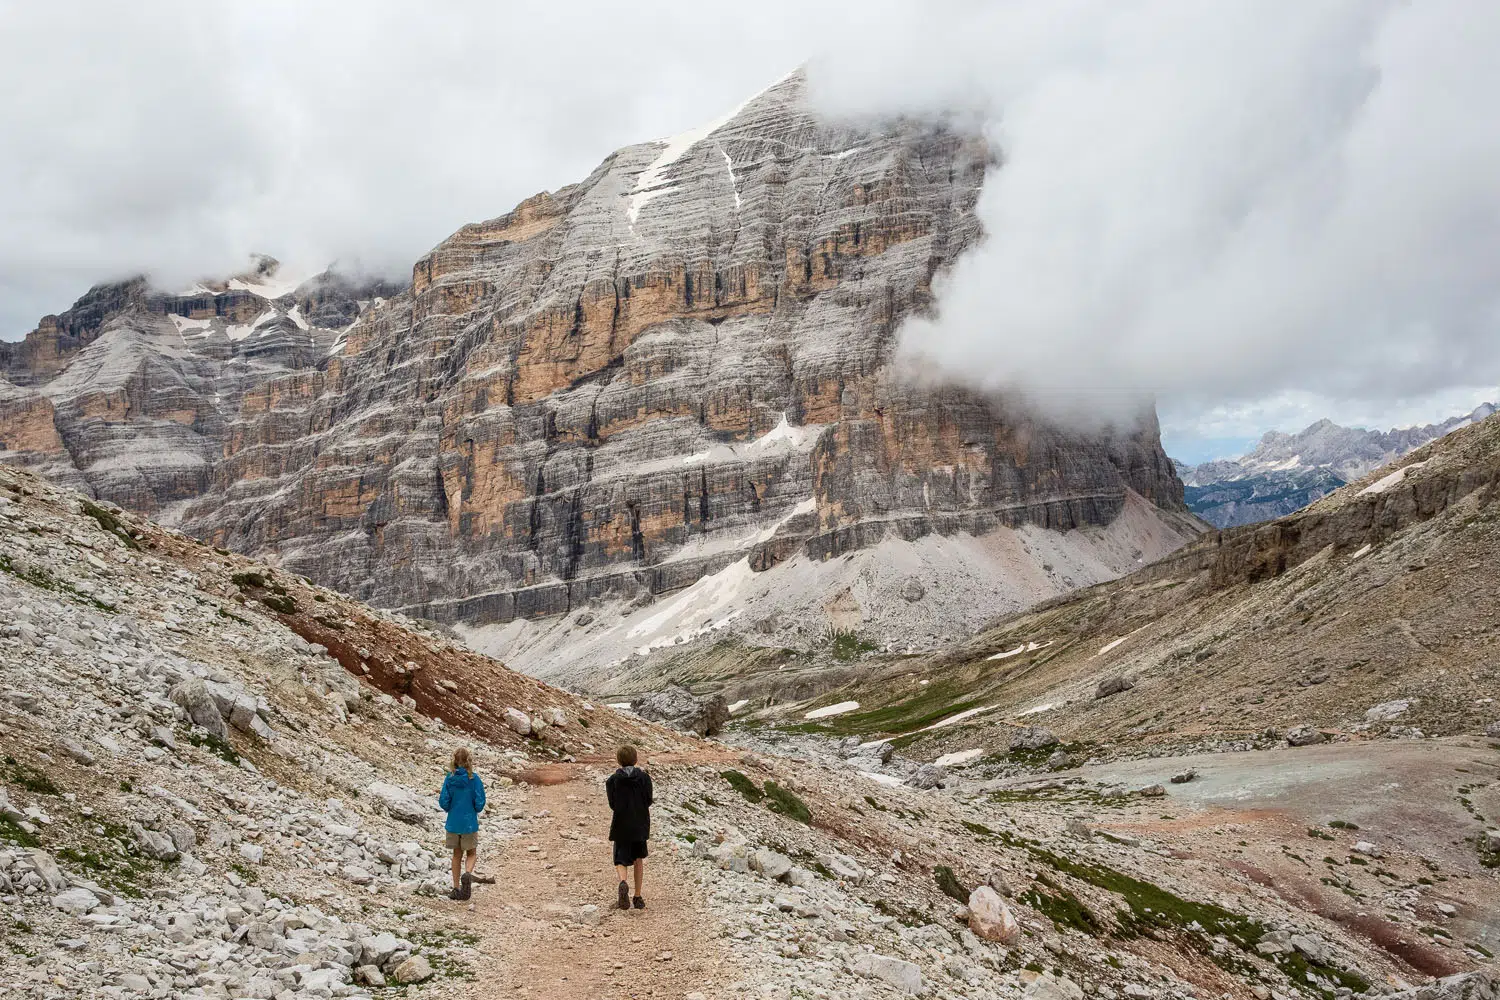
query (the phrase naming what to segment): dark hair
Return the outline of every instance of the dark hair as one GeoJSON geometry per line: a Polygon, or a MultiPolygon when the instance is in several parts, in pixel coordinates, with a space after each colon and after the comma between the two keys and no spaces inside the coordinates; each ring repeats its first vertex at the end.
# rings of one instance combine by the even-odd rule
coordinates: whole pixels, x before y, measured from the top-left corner
{"type": "Polygon", "coordinates": [[[637,751],[635,747],[629,744],[620,746],[617,752],[617,761],[622,767],[626,767],[635,765],[637,761],[637,751]]]}

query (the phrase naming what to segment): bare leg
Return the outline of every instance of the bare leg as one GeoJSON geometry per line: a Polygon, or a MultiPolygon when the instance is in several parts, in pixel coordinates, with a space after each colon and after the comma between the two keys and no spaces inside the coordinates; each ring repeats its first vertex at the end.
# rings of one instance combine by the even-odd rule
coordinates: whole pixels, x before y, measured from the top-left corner
{"type": "Polygon", "coordinates": [[[466,869],[468,873],[472,875],[475,870],[477,859],[477,849],[467,852],[467,858],[466,869]]]}
{"type": "Polygon", "coordinates": [[[452,882],[454,889],[460,888],[460,876],[463,852],[461,848],[454,848],[452,852],[451,866],[452,882]]]}
{"type": "Polygon", "coordinates": [[[626,866],[616,865],[615,868],[617,873],[618,881],[624,882],[629,880],[629,870],[626,866]]]}
{"type": "Polygon", "coordinates": [[[644,863],[644,859],[637,859],[634,863],[634,894],[638,897],[643,895],[644,863]]]}

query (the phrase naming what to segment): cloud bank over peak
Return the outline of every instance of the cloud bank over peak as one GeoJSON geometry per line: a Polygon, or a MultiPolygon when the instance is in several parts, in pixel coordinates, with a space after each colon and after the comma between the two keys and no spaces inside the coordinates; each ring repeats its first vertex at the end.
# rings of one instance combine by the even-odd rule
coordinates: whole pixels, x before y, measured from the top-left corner
{"type": "Polygon", "coordinates": [[[936,315],[908,321],[901,334],[905,353],[960,380],[1023,393],[1061,413],[1119,411],[1150,394],[1212,406],[1291,390],[1354,399],[1407,398],[1500,377],[1500,126],[1491,109],[1500,88],[1500,6],[1454,0],[1413,4],[1344,0],[1288,3],[1078,0],[1060,3],[942,4],[945,16],[926,18],[901,7],[857,49],[837,47],[816,64],[815,84],[825,107],[847,113],[965,109],[978,116],[1001,161],[988,178],[979,205],[988,238],[940,280],[936,315]]]}

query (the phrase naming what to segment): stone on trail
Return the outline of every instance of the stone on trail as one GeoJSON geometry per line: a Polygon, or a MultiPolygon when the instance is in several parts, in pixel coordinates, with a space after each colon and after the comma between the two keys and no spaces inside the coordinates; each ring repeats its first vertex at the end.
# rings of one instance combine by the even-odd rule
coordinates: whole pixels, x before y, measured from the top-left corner
{"type": "Polygon", "coordinates": [[[1020,928],[1011,911],[997,892],[988,885],[983,885],[971,891],[968,902],[969,915],[968,920],[970,929],[980,938],[1005,944],[1014,941],[1019,934],[1020,928]]]}
{"type": "Polygon", "coordinates": [[[863,977],[882,980],[902,992],[914,995],[922,993],[924,988],[923,979],[920,968],[914,964],[891,956],[869,953],[864,953],[855,957],[851,963],[851,968],[854,973],[863,977]]]}
{"type": "Polygon", "coordinates": [[[1492,738],[1500,739],[1500,719],[1489,724],[1485,730],[1485,735],[1492,738]]]}
{"type": "Polygon", "coordinates": [[[1096,690],[1095,699],[1103,699],[1129,690],[1135,686],[1135,682],[1127,676],[1116,676],[1101,681],[1096,690]]]}
{"type": "Polygon", "coordinates": [[[1320,731],[1311,726],[1296,726],[1286,732],[1286,740],[1290,746],[1295,747],[1314,745],[1325,742],[1325,737],[1320,731]]]}
{"type": "Polygon", "coordinates": [[[1191,768],[1173,775],[1170,780],[1174,784],[1181,784],[1188,783],[1194,780],[1199,776],[1196,770],[1191,768]]]}

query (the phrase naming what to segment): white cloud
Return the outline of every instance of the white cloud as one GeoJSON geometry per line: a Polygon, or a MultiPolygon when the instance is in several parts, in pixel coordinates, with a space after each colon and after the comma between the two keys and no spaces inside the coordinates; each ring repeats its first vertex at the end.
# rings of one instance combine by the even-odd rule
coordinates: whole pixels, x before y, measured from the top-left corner
{"type": "Polygon", "coordinates": [[[864,112],[897,105],[914,112],[963,105],[977,112],[1004,163],[989,176],[978,207],[989,237],[940,283],[937,317],[908,322],[901,333],[906,350],[960,379],[1024,392],[1062,412],[1116,411],[1146,393],[1200,410],[1294,390],[1354,401],[1397,401],[1500,377],[1500,125],[1491,106],[1500,89],[1500,7],[1475,0],[1428,0],[1414,4],[1360,0],[1133,0],[943,5],[948,17],[893,19],[857,52],[835,52],[821,79],[829,106],[864,112]]]}
{"type": "Polygon", "coordinates": [[[373,0],[354,5],[176,0],[131,4],[0,4],[0,331],[15,338],[95,281],[147,268],[167,282],[233,270],[255,249],[312,267],[336,258],[396,274],[463,222],[499,215],[530,194],[580,180],[612,149],[703,123],[810,56],[818,100],[836,113],[955,112],[987,134],[1004,162],[986,182],[979,206],[989,237],[941,281],[937,316],[907,324],[903,344],[949,376],[1023,391],[1060,411],[1117,413],[1149,394],[1161,400],[1168,433],[1208,436],[1255,421],[1369,414],[1377,424],[1500,381],[1500,125],[1489,107],[1500,89],[1500,7],[1477,0],[1047,0],[875,0],[862,4],[765,0],[751,8],[648,0],[517,5],[465,0],[430,8],[373,0]]]}

